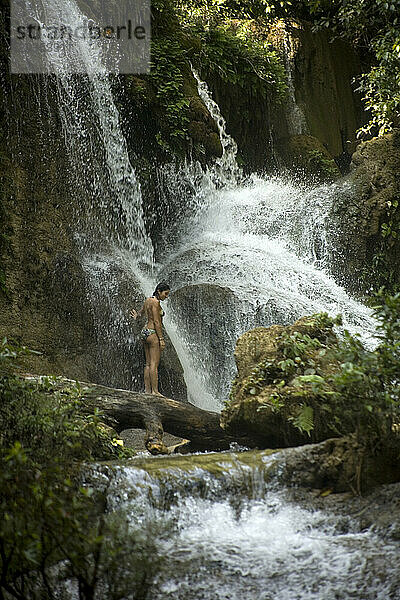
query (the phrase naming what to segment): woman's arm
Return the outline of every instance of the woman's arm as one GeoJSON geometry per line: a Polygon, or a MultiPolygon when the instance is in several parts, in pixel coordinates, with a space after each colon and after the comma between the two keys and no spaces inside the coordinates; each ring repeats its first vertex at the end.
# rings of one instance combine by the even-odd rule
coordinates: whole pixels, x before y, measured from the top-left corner
{"type": "Polygon", "coordinates": [[[141,317],[142,317],[145,310],[145,305],[144,303],[142,307],[138,313],[135,309],[131,309],[130,314],[131,317],[136,320],[141,317]]]}

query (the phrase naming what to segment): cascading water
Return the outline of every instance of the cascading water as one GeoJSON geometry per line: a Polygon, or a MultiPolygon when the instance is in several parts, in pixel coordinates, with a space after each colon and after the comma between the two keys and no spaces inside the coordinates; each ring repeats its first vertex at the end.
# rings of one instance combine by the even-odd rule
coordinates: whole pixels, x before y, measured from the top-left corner
{"type": "Polygon", "coordinates": [[[293,78],[293,72],[294,68],[293,61],[293,57],[294,53],[293,48],[293,42],[287,30],[285,29],[282,36],[283,46],[283,53],[288,91],[286,106],[286,116],[290,135],[297,135],[308,134],[309,132],[306,119],[303,110],[297,103],[294,83],[293,78]]]}
{"type": "MultiPolygon", "coordinates": [[[[334,246],[329,230],[329,210],[337,194],[350,193],[341,186],[323,186],[312,190],[274,178],[265,179],[253,177],[244,181],[236,162],[237,146],[226,130],[226,124],[206,85],[195,73],[200,94],[219,128],[224,153],[214,166],[204,171],[196,165],[188,165],[179,172],[170,170],[169,193],[176,186],[185,191],[181,203],[192,208],[172,236],[168,227],[157,266],[160,279],[168,279],[175,293],[171,298],[172,311],[167,309],[166,327],[183,366],[190,400],[197,405],[219,411],[234,374],[233,352],[236,339],[244,331],[254,326],[290,322],[302,315],[322,311],[334,314],[341,312],[348,327],[365,332],[373,330],[367,309],[350,298],[327,274],[334,246]]],[[[132,362],[141,350],[131,333],[126,298],[121,302],[121,279],[126,289],[136,287],[150,294],[154,284],[152,275],[153,247],[145,229],[141,190],[130,161],[107,74],[97,75],[101,68],[101,50],[87,40],[76,40],[76,45],[68,48],[68,59],[82,75],[71,75],[57,50],[49,44],[47,51],[50,70],[57,73],[56,88],[61,119],[75,179],[70,193],[82,198],[82,210],[76,226],[76,235],[88,281],[98,333],[99,361],[104,383],[122,386],[120,374],[115,374],[115,348],[119,363],[127,365],[122,380],[124,385],[137,387],[138,381],[132,362]]],[[[84,24],[85,18],[72,0],[41,0],[46,21],[84,24]]]]}
{"type": "MultiPolygon", "coordinates": [[[[92,307],[98,341],[97,362],[98,378],[104,383],[137,387],[138,383],[132,368],[132,360],[142,347],[132,336],[128,311],[120,305],[120,279],[130,279],[131,288],[145,287],[147,294],[152,288],[146,285],[145,276],[153,267],[153,246],[145,227],[141,189],[129,157],[125,138],[122,132],[119,114],[113,98],[112,85],[118,85],[118,80],[112,80],[103,67],[102,49],[98,41],[75,36],[66,43],[60,40],[56,43],[43,36],[49,73],[43,80],[49,92],[56,101],[71,167],[69,191],[75,211],[71,216],[75,231],[75,238],[87,278],[87,292],[92,307]],[[122,365],[116,370],[116,363],[122,365]]],[[[74,0],[40,0],[32,3],[27,0],[30,17],[40,25],[87,29],[88,17],[83,14],[74,0]]]]}
{"type": "MultiPolygon", "coordinates": [[[[54,81],[65,140],[81,200],[83,212],[79,228],[83,229],[88,226],[91,237],[90,243],[103,249],[115,247],[130,250],[135,264],[151,264],[153,251],[151,242],[146,233],[144,222],[141,190],[128,156],[125,139],[121,129],[118,111],[114,102],[109,78],[102,64],[102,53],[100,44],[94,40],[83,39],[76,36],[66,44],[61,39],[57,44],[43,36],[49,72],[57,74],[54,81]]],[[[42,0],[31,5],[31,17],[43,26],[41,19],[48,25],[86,28],[88,19],[80,10],[74,0],[42,0]]]]}
{"type": "Polygon", "coordinates": [[[109,510],[128,514],[132,529],[140,536],[149,528],[158,529],[156,561],[161,557],[162,567],[148,596],[157,600],[299,600],[398,600],[400,584],[398,522],[390,513],[396,503],[396,489],[387,488],[387,514],[381,514],[381,524],[366,529],[362,516],[366,512],[377,514],[373,507],[376,497],[362,504],[349,500],[341,508],[327,502],[331,509],[325,508],[323,499],[315,500],[309,490],[291,492],[282,484],[285,478],[285,463],[296,450],[288,449],[271,455],[267,452],[226,453],[210,455],[145,459],[134,459],[131,466],[108,468],[95,471],[89,481],[108,486],[109,510]]]}
{"type": "MultiPolygon", "coordinates": [[[[371,600],[399,600],[399,529],[365,528],[357,517],[317,510],[293,502],[281,478],[288,450],[272,456],[261,452],[136,460],[124,467],[91,467],[95,472],[89,483],[108,486],[108,511],[123,509],[141,541],[145,524],[163,523],[156,547],[165,562],[150,593],[155,600],[371,600]]],[[[226,395],[234,369],[232,356],[236,337],[252,325],[290,322],[299,316],[323,310],[343,314],[346,325],[354,331],[373,332],[369,311],[351,298],[327,275],[334,256],[334,233],[330,228],[330,209],[337,195],[352,194],[343,184],[310,189],[274,178],[251,178],[244,182],[234,161],[235,146],[226,134],[224,122],[205,85],[199,81],[199,92],[220,126],[224,153],[215,170],[203,172],[198,165],[187,165],[185,171],[169,173],[172,189],[191,190],[190,205],[194,209],[173,235],[164,239],[165,256],[158,256],[158,272],[169,279],[174,291],[167,314],[167,329],[185,368],[191,401],[218,410],[226,395]]],[[[76,224],[77,240],[92,289],[94,306],[99,305],[99,344],[102,350],[119,338],[128,353],[132,348],[117,282],[122,280],[128,290],[133,280],[148,293],[153,285],[147,272],[153,261],[153,248],[145,230],[141,191],[130,162],[107,75],[95,75],[102,60],[95,46],[81,40],[70,60],[80,62],[82,75],[72,75],[49,46],[48,58],[56,74],[55,87],[63,128],[75,176],[70,193],[82,198],[82,209],[76,224]],[[112,316],[102,323],[101,312],[112,316]]],[[[78,23],[84,18],[72,0],[43,0],[43,9],[56,20],[78,23]]],[[[105,382],[113,383],[112,360],[105,364],[105,382]]],[[[76,598],[71,584],[63,597],[76,598]]]]}
{"type": "MultiPolygon", "coordinates": [[[[329,267],[337,258],[334,226],[329,213],[337,198],[352,195],[351,186],[347,183],[327,185],[311,188],[287,182],[277,177],[263,178],[253,176],[244,181],[239,179],[240,172],[232,166],[236,161],[236,147],[225,131],[225,122],[207,87],[198,79],[200,95],[222,131],[224,154],[218,166],[224,165],[224,185],[220,187],[221,177],[213,178],[213,172],[205,174],[192,199],[193,210],[180,226],[180,230],[161,263],[159,272],[169,281],[176,293],[170,297],[174,316],[167,322],[174,333],[179,330],[181,355],[183,349],[189,400],[203,408],[219,411],[227,396],[235,371],[233,356],[236,339],[245,331],[255,326],[268,326],[275,323],[287,324],[306,314],[328,312],[331,316],[341,313],[346,327],[355,333],[360,333],[366,342],[373,336],[374,326],[368,309],[351,298],[329,275],[329,267]]],[[[188,168],[176,178],[191,177],[188,168]]]]}
{"type": "Polygon", "coordinates": [[[242,175],[241,171],[236,160],[238,148],[235,141],[226,131],[226,122],[220,111],[218,104],[213,100],[206,83],[202,81],[196,71],[192,70],[193,74],[197,82],[199,95],[207,107],[218,127],[221,143],[223,150],[222,156],[216,160],[210,175],[215,182],[226,186],[232,185],[238,182],[242,175]]]}

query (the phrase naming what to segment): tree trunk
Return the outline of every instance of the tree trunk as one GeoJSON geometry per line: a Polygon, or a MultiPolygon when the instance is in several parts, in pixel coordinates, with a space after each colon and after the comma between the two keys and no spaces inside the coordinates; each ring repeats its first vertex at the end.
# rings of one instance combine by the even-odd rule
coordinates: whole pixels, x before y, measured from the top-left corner
{"type": "MultiPolygon", "coordinates": [[[[82,388],[81,409],[84,414],[92,414],[96,408],[101,411],[101,420],[119,433],[124,430],[136,428],[146,429],[145,446],[153,454],[168,453],[169,449],[163,444],[163,435],[164,431],[187,440],[185,451],[228,450],[230,445],[234,441],[243,445],[255,447],[254,441],[248,438],[234,437],[227,435],[220,425],[220,414],[201,409],[189,403],[143,393],[111,388],[93,383],[79,382],[82,388]]],[[[60,389],[67,387],[76,382],[61,377],[54,386],[60,389]]]]}

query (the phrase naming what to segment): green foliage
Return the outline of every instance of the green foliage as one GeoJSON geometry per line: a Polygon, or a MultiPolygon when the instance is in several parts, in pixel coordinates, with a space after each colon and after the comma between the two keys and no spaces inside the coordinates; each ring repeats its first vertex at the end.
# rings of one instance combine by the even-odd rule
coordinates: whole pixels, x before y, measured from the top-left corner
{"type": "Polygon", "coordinates": [[[293,424],[296,427],[302,432],[307,433],[309,437],[311,431],[314,427],[313,412],[313,407],[306,405],[300,407],[299,414],[295,417],[289,417],[289,419],[293,424]]]}
{"type": "Polygon", "coordinates": [[[369,123],[359,131],[359,135],[374,133],[381,135],[400,125],[400,0],[337,0],[329,3],[323,0],[309,0],[309,5],[319,27],[329,28],[337,36],[347,38],[362,50],[372,54],[373,62],[371,69],[361,77],[358,90],[362,93],[366,109],[370,112],[371,116],[369,123]]]}
{"type": "MultiPolygon", "coordinates": [[[[200,0],[196,0],[190,3],[191,13],[191,17],[195,19],[207,15],[208,23],[213,24],[223,21],[238,19],[258,19],[262,18],[271,20],[275,18],[281,18],[293,15],[296,11],[296,6],[303,3],[280,0],[219,0],[215,1],[200,0]]],[[[178,1],[177,6],[186,10],[188,7],[188,3],[184,1],[178,1]]]]}
{"type": "Polygon", "coordinates": [[[393,429],[398,425],[400,418],[400,293],[393,296],[386,296],[381,292],[376,295],[379,302],[374,308],[374,315],[378,322],[378,338],[380,342],[374,351],[365,349],[359,339],[346,332],[344,340],[341,345],[338,356],[341,362],[341,369],[331,381],[336,393],[336,401],[342,414],[342,420],[352,426],[359,436],[365,439],[374,440],[390,435],[393,429]]]}
{"type": "MultiPolygon", "coordinates": [[[[285,405],[283,389],[289,382],[302,381],[298,378],[303,375],[303,382],[311,383],[307,390],[307,395],[311,389],[314,393],[315,380],[308,376],[315,376],[316,358],[326,356],[328,349],[328,344],[331,338],[333,326],[341,324],[341,317],[332,318],[326,313],[319,313],[309,317],[307,323],[315,332],[320,337],[313,337],[307,334],[296,331],[290,334],[284,331],[279,337],[277,349],[277,357],[273,359],[268,358],[260,362],[251,372],[242,388],[243,392],[252,395],[257,395],[265,386],[270,385],[274,386],[283,393],[275,393],[268,399],[268,406],[272,406],[276,410],[285,405]]],[[[236,396],[238,382],[232,386],[230,396],[231,400],[236,396]]],[[[303,389],[299,388],[296,393],[300,397],[303,393],[303,389]]],[[[322,391],[320,386],[318,393],[322,391]]]]}
{"type": "Polygon", "coordinates": [[[194,3],[180,3],[178,13],[181,24],[190,38],[197,41],[192,44],[190,58],[195,67],[204,73],[218,74],[225,82],[238,85],[264,97],[268,95],[278,101],[283,99],[287,90],[285,72],[281,58],[266,39],[264,27],[250,18],[244,18],[243,11],[238,18],[229,3],[210,3],[205,1],[194,3]]]}
{"type": "Polygon", "coordinates": [[[338,168],[334,160],[329,158],[323,154],[320,150],[315,149],[307,151],[307,160],[308,164],[311,169],[316,169],[320,173],[327,179],[335,179],[338,174],[338,168]]]}
{"type": "Polygon", "coordinates": [[[378,244],[373,256],[370,269],[366,267],[362,276],[367,288],[370,287],[376,292],[383,287],[389,293],[396,293],[399,288],[397,265],[392,261],[388,261],[388,257],[392,254],[398,243],[400,232],[400,223],[399,198],[395,198],[385,204],[387,208],[385,218],[380,227],[380,235],[378,239],[378,244]]]}
{"type": "MultiPolygon", "coordinates": [[[[260,408],[271,408],[275,412],[280,411],[299,429],[309,434],[316,428],[316,439],[320,438],[318,429],[340,436],[356,432],[359,442],[372,448],[399,430],[400,422],[400,293],[393,296],[387,296],[381,291],[376,296],[377,303],[374,310],[377,326],[379,345],[373,350],[366,349],[358,338],[345,331],[342,338],[335,343],[315,338],[305,333],[284,334],[279,338],[278,351],[283,358],[260,363],[251,375],[244,389],[245,393],[258,394],[267,386],[271,386],[271,394],[260,408]]],[[[321,323],[330,323],[326,314],[312,316],[314,320],[320,318],[321,323]]]]}
{"type": "Polygon", "coordinates": [[[19,347],[9,343],[7,338],[3,338],[0,348],[0,447],[8,448],[18,441],[38,462],[45,461],[48,455],[55,456],[61,461],[122,458],[132,455],[120,446],[109,432],[109,428],[102,424],[100,411],[96,411],[91,415],[84,415],[81,410],[81,400],[84,390],[78,382],[71,384],[61,384],[59,378],[45,376],[38,378],[19,377],[15,373],[18,366],[18,360],[29,354],[41,354],[23,346],[19,347]]]}
{"type": "Polygon", "coordinates": [[[9,450],[0,452],[0,508],[2,516],[0,523],[0,596],[22,600],[51,600],[62,597],[70,597],[66,587],[69,581],[77,587],[80,600],[93,600],[102,598],[119,599],[127,596],[143,600],[148,597],[150,586],[160,565],[155,546],[154,537],[162,532],[157,524],[149,524],[139,534],[129,523],[127,516],[123,511],[107,512],[107,490],[100,492],[88,487],[83,487],[67,478],[62,467],[50,458],[45,465],[41,465],[32,459],[17,441],[9,450]]]}
{"type": "Polygon", "coordinates": [[[164,37],[152,41],[151,55],[152,57],[150,79],[156,89],[156,94],[168,126],[166,139],[159,135],[158,141],[164,149],[169,150],[169,144],[178,142],[187,138],[187,126],[189,122],[188,109],[189,101],[184,92],[184,73],[188,66],[185,55],[185,51],[177,40],[164,37]]]}
{"type": "Polygon", "coordinates": [[[16,347],[3,338],[0,354],[0,513],[0,596],[22,600],[51,600],[68,596],[65,586],[68,581],[76,585],[81,600],[95,600],[105,597],[116,600],[128,596],[143,600],[147,597],[156,573],[160,566],[154,540],[156,535],[163,534],[164,529],[150,523],[136,532],[124,511],[110,512],[107,508],[107,490],[99,491],[81,485],[77,461],[104,458],[118,458],[124,455],[118,443],[101,423],[99,414],[85,416],[81,414],[80,406],[83,390],[78,383],[67,386],[55,378],[43,377],[39,380],[20,377],[13,373],[14,363],[21,357],[32,352],[24,347],[16,347]]]}

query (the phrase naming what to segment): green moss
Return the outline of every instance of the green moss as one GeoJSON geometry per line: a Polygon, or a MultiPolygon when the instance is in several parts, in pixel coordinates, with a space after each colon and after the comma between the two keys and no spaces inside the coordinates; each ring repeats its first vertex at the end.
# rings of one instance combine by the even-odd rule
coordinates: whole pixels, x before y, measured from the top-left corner
{"type": "Polygon", "coordinates": [[[225,473],[235,467],[248,466],[253,467],[258,464],[263,464],[263,457],[273,455],[277,450],[266,450],[262,452],[257,450],[234,454],[228,452],[210,453],[203,455],[198,455],[184,456],[180,455],[172,456],[160,456],[151,460],[135,458],[129,463],[134,467],[145,470],[153,476],[160,477],[167,475],[169,472],[173,477],[174,471],[179,477],[179,472],[182,471],[190,473],[199,469],[206,471],[215,476],[219,476],[223,477],[225,473]]]}
{"type": "Polygon", "coordinates": [[[400,211],[399,207],[400,197],[394,197],[386,203],[387,208],[385,217],[383,221],[380,225],[379,236],[375,251],[371,261],[371,267],[366,269],[363,274],[363,278],[371,289],[376,292],[380,289],[385,289],[387,293],[396,294],[400,288],[400,284],[398,268],[398,249],[400,238],[400,211]]]}

